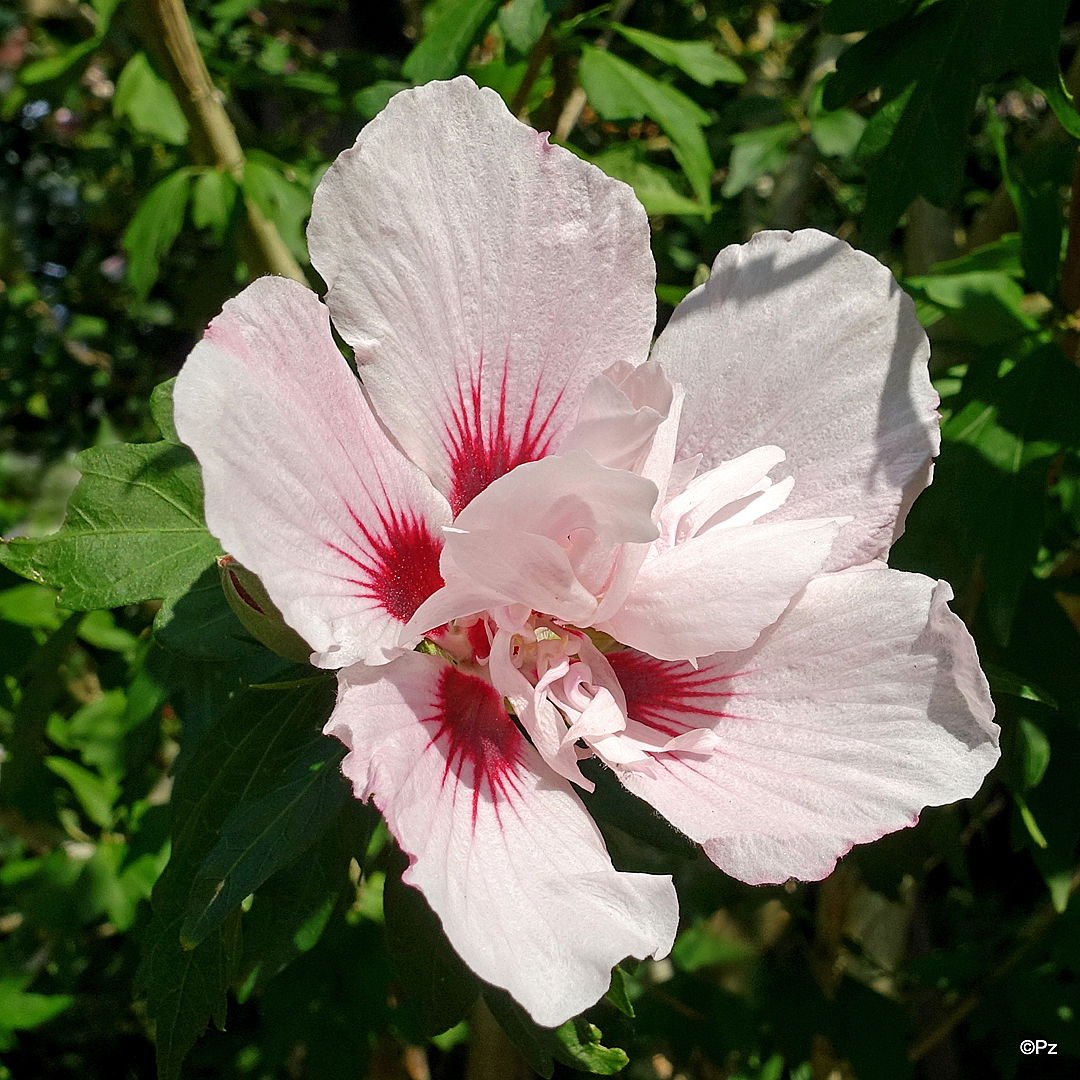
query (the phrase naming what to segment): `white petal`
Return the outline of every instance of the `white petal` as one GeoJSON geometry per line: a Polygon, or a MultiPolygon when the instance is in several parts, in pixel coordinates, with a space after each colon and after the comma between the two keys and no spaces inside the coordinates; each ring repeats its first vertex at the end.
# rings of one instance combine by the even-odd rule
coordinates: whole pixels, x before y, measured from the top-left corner
{"type": "Polygon", "coordinates": [[[756,524],[711,530],[645,560],[622,608],[598,627],[622,643],[665,660],[689,659],[749,647],[760,633],[781,615],[794,595],[821,569],[840,526],[833,520],[812,520],[756,524]]]}
{"type": "Polygon", "coordinates": [[[630,472],[599,466],[586,451],[578,450],[522,465],[492,483],[463,510],[447,533],[442,575],[453,585],[459,574],[504,597],[503,603],[517,603],[571,622],[589,624],[597,607],[595,595],[610,581],[622,543],[649,544],[658,534],[650,516],[658,494],[654,483],[630,472]]]}
{"type": "MultiPolygon", "coordinates": [[[[756,496],[768,488],[767,474],[785,459],[785,454],[779,447],[768,446],[757,448],[732,461],[725,462],[697,476],[677,495],[664,506],[660,516],[661,546],[667,547],[696,535],[711,523],[711,519],[726,507],[750,496],[756,496]]],[[[743,523],[741,506],[736,512],[740,515],[739,525],[743,523]]],[[[763,513],[776,507],[770,503],[763,513]]]]}
{"type": "Polygon", "coordinates": [[[615,365],[593,380],[586,388],[575,426],[558,449],[563,454],[582,449],[603,466],[639,472],[659,426],[669,414],[674,401],[674,389],[657,364],[646,363],[633,367],[625,362],[615,365]]]}
{"type": "Polygon", "coordinates": [[[615,872],[599,833],[568,784],[549,770],[507,716],[498,693],[486,683],[435,658],[413,653],[377,670],[358,666],[341,673],[339,703],[325,730],[351,748],[342,766],[360,798],[372,797],[412,862],[403,879],[423,892],[460,957],[478,976],[508,991],[541,1026],[556,1026],[595,1002],[608,988],[612,966],[626,956],[663,956],[671,947],[677,923],[677,900],[670,877],[615,872]]]}
{"type": "Polygon", "coordinates": [[[877,568],[816,577],[787,614],[748,651],[709,658],[696,671],[686,664],[667,664],[628,650],[609,657],[626,693],[629,716],[670,736],[708,724],[719,744],[710,757],[659,754],[655,776],[626,775],[622,781],[691,838],[726,872],[748,883],[778,883],[790,877],[820,880],[850,847],[915,823],[922,808],[973,796],[998,757],[998,727],[992,723],[993,707],[972,641],[960,620],[948,609],[949,586],[915,575],[877,568]]]}
{"type": "Polygon", "coordinates": [[[178,435],[193,449],[202,467],[207,525],[230,554],[259,576],[287,622],[310,644],[321,667],[339,667],[358,660],[380,664],[395,652],[402,628],[422,601],[443,584],[437,566],[442,545],[440,527],[450,521],[449,507],[423,474],[391,443],[371,412],[358,383],[333,342],[326,309],[310,291],[290,280],[261,278],[224,307],[184,365],[173,391],[178,435]]]}
{"type": "Polygon", "coordinates": [[[719,253],[710,280],[683,301],[658,340],[652,356],[687,390],[678,456],[702,455],[704,469],[768,443],[779,446],[787,453],[787,466],[775,474],[779,480],[788,470],[795,478],[793,493],[776,515],[781,519],[852,515],[853,520],[841,531],[827,569],[865,562],[885,554],[911,502],[927,481],[926,462],[938,451],[937,400],[927,374],[928,345],[911,303],[886,268],[872,258],[827,235],[809,230],[797,233],[765,232],[719,253]]]}
{"type": "Polygon", "coordinates": [[[399,93],[331,167],[316,191],[308,235],[312,262],[329,286],[327,298],[338,332],[355,348],[364,383],[380,419],[459,511],[498,475],[553,451],[574,422],[586,384],[616,361],[644,361],[655,321],[654,277],[647,218],[631,190],[514,119],[498,96],[463,77],[399,93]]]}

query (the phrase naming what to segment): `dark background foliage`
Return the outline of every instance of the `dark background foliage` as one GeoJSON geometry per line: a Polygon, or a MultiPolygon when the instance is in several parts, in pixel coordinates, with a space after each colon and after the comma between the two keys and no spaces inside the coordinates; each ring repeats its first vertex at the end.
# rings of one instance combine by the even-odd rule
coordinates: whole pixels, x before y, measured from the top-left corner
{"type": "Polygon", "coordinates": [[[199,1078],[499,1077],[624,1071],[636,1080],[885,1080],[1074,1075],[1080,1067],[1080,544],[1080,199],[1072,198],[1080,122],[1068,93],[1080,90],[1080,5],[1063,0],[640,0],[595,6],[580,0],[193,1],[186,10],[241,156],[228,158],[186,101],[162,31],[163,0],[4,0],[0,19],[0,533],[0,743],[0,1078],[199,1078]],[[321,171],[399,88],[462,72],[499,91],[517,113],[636,188],[652,219],[661,323],[724,247],[762,228],[819,227],[867,249],[891,266],[914,300],[934,346],[932,372],[942,397],[944,445],[933,486],[917,503],[891,563],[950,580],[989,673],[1003,730],[1003,760],[973,801],[926,811],[917,827],[851,853],[824,883],[753,889],[733,882],[604,776],[590,802],[619,867],[675,874],[684,926],[670,960],[617,970],[607,999],[555,1033],[536,1028],[509,999],[465,972],[420,896],[400,884],[402,861],[373,812],[351,800],[337,772],[340,748],[318,735],[333,689],[252,642],[223,601],[201,517],[198,472],[172,433],[167,385],[209,318],[253,276],[269,269],[316,279],[307,262],[303,230],[321,171]],[[122,506],[127,533],[118,541],[102,508],[122,506]]]}

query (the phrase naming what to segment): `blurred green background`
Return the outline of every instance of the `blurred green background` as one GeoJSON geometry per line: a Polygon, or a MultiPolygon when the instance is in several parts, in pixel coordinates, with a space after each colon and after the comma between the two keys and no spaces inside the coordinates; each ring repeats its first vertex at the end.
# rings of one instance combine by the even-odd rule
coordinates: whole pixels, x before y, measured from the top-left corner
{"type": "Polygon", "coordinates": [[[944,444],[933,487],[918,501],[890,563],[950,580],[991,680],[1003,733],[1003,761],[971,802],[927,811],[917,827],[851,853],[825,883],[754,889],[731,881],[653,816],[602,785],[591,802],[618,867],[675,874],[684,926],[671,959],[620,972],[607,999],[554,1039],[493,994],[480,1009],[424,905],[400,885],[401,858],[371,813],[340,794],[335,750],[310,721],[328,708],[322,683],[269,693],[250,686],[292,677],[232,621],[212,571],[161,603],[130,603],[91,586],[63,594],[0,565],[0,1079],[221,1077],[229,1080],[526,1076],[492,1012],[535,1069],[562,1077],[586,1070],[648,1080],[885,1080],[1080,1075],[1080,481],[1080,198],[1072,198],[1080,122],[1068,93],[1080,91],[1080,3],[1058,0],[585,0],[190,1],[190,24],[242,156],[229,158],[199,124],[169,58],[162,0],[0,2],[0,531],[6,539],[53,534],[79,475],[72,457],[92,446],[99,496],[110,469],[171,452],[167,400],[150,390],[173,374],[221,303],[267,269],[304,275],[318,289],[303,239],[313,191],[327,165],[400,88],[463,72],[500,93],[515,113],[634,188],[651,216],[660,326],[722,248],[764,228],[819,227],[881,257],[912,296],[933,344],[932,373],[942,398],[944,444]],[[327,779],[324,832],[282,839],[272,874],[220,901],[202,924],[182,923],[197,949],[180,951],[165,874],[151,918],[150,892],[172,854],[171,878],[195,877],[244,797],[266,796],[299,764],[327,779]],[[251,786],[223,751],[255,732],[288,733],[272,771],[251,786]],[[1024,1038],[1057,1045],[1024,1055],[1024,1038]]]}

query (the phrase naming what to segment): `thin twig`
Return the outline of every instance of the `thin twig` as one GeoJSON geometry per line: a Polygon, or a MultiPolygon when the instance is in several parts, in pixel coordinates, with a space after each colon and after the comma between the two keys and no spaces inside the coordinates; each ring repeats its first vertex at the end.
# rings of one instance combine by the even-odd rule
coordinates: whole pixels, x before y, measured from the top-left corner
{"type": "Polygon", "coordinates": [[[527,106],[530,95],[537,78],[551,50],[553,37],[550,18],[541,35],[530,52],[526,71],[511,103],[511,113],[520,119],[527,106]]]}
{"type": "MultiPolygon", "coordinates": [[[[586,103],[586,94],[579,84],[572,92],[559,112],[554,131],[554,141],[564,143],[577,124],[586,103]]],[[[619,0],[611,14],[611,23],[615,24],[622,21],[635,0],[619,0]]],[[[614,36],[613,24],[606,29],[595,41],[594,47],[603,50],[608,49],[614,36]]]]}
{"type": "MultiPolygon", "coordinates": [[[[222,103],[222,96],[213,83],[195,40],[182,0],[138,0],[143,43],[156,54],[191,128],[190,153],[197,163],[211,165],[229,173],[238,184],[242,183],[245,165],[244,152],[222,103]]],[[[250,197],[245,196],[246,222],[258,256],[266,271],[308,284],[303,271],[276,229],[250,197]]]]}

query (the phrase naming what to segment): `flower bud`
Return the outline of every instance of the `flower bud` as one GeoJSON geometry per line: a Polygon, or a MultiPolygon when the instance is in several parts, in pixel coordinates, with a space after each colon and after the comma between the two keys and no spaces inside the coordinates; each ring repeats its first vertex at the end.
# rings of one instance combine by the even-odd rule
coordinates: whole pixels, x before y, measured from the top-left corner
{"type": "Polygon", "coordinates": [[[278,655],[296,662],[308,663],[312,649],[285,621],[279,610],[270,598],[260,579],[228,554],[217,559],[224,594],[230,607],[251,635],[278,655]]]}

